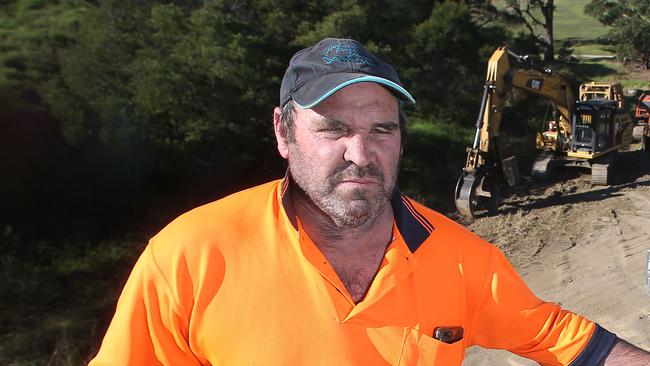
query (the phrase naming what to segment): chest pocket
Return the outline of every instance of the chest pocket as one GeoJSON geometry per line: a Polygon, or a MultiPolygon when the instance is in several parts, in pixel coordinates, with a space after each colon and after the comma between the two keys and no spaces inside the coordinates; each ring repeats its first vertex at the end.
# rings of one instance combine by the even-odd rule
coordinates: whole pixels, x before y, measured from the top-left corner
{"type": "Polygon", "coordinates": [[[403,366],[419,366],[423,365],[434,366],[460,366],[463,359],[464,351],[463,341],[458,341],[452,344],[445,343],[437,340],[425,334],[421,333],[416,329],[410,329],[405,336],[401,354],[400,355],[398,365],[403,366]]]}

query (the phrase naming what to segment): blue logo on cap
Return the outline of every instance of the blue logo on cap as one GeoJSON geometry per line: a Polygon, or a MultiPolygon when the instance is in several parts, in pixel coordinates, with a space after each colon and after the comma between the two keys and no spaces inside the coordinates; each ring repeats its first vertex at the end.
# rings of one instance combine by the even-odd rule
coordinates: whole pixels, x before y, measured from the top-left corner
{"type": "Polygon", "coordinates": [[[374,62],[367,57],[360,55],[356,47],[348,44],[339,43],[330,46],[323,54],[322,57],[323,61],[327,64],[330,64],[336,62],[346,63],[363,64],[374,66],[374,62]]]}

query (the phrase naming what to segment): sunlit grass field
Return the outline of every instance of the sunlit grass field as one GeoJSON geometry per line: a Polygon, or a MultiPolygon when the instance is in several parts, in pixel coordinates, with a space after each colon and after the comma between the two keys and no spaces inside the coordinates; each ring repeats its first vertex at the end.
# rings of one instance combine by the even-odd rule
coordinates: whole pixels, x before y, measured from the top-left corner
{"type": "Polygon", "coordinates": [[[612,46],[608,45],[593,43],[585,43],[577,44],[572,47],[574,54],[583,55],[606,55],[604,56],[614,55],[614,50],[612,46]]]}
{"type": "MultiPolygon", "coordinates": [[[[608,28],[603,25],[593,18],[584,14],[584,8],[591,0],[555,0],[556,10],[554,16],[554,35],[556,40],[569,39],[595,39],[604,35],[608,32],[608,28]]],[[[501,7],[505,7],[505,1],[501,0],[492,1],[495,6],[501,7]]]]}
{"type": "Polygon", "coordinates": [[[559,40],[571,38],[584,39],[594,39],[605,35],[608,31],[608,27],[606,27],[593,18],[584,14],[584,8],[591,0],[555,0],[556,7],[554,25],[555,38],[559,40]]]}

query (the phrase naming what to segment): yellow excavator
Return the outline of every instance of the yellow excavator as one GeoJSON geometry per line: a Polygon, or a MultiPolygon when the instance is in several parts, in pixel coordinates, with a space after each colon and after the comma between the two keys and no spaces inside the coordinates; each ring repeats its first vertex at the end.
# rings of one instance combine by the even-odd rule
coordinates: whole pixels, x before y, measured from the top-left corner
{"type": "Polygon", "coordinates": [[[458,211],[465,216],[473,218],[476,212],[486,210],[494,212],[498,208],[502,186],[514,186],[520,178],[515,156],[505,153],[504,142],[499,133],[504,105],[513,89],[541,97],[549,101],[554,108],[555,119],[547,122],[545,130],[536,134],[536,147],[541,151],[533,164],[532,173],[534,179],[547,179],[555,166],[568,165],[591,168],[593,184],[609,184],[615,151],[632,143],[632,124],[630,116],[612,100],[596,99],[577,101],[577,96],[569,81],[561,76],[536,70],[514,69],[510,67],[509,54],[518,57],[503,46],[494,52],[489,61],[481,106],[476,123],[476,133],[472,146],[467,148],[467,161],[455,188],[455,201],[458,211]]]}

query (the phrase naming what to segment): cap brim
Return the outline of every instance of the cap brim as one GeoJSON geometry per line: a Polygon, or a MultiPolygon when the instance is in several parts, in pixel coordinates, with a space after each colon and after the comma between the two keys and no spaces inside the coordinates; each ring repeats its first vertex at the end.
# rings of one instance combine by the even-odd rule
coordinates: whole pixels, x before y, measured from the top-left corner
{"type": "Polygon", "coordinates": [[[385,78],[365,74],[353,73],[342,73],[328,75],[319,79],[303,85],[298,92],[294,92],[293,100],[297,107],[304,109],[309,109],[314,107],[336,92],[349,85],[362,82],[372,82],[380,84],[387,87],[393,91],[398,98],[412,103],[416,103],[414,99],[408,91],[398,84],[385,78]]]}

